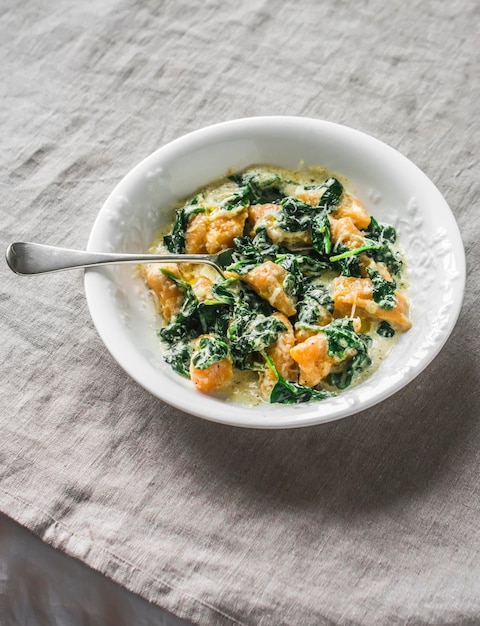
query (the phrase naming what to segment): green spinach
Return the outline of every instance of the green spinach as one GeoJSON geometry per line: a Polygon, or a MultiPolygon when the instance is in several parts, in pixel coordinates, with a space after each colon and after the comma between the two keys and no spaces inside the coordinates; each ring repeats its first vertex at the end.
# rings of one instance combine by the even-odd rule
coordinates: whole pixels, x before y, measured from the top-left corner
{"type": "Polygon", "coordinates": [[[175,220],[171,234],[165,236],[163,240],[169,252],[175,254],[180,254],[185,252],[186,237],[186,233],[191,217],[196,214],[205,212],[206,208],[198,204],[198,197],[197,195],[184,206],[177,211],[175,216],[175,220]]]}
{"type": "Polygon", "coordinates": [[[395,335],[395,331],[391,325],[386,321],[381,321],[376,330],[377,334],[381,336],[386,338],[390,338],[394,336],[395,335]]]}
{"type": "Polygon", "coordinates": [[[281,210],[277,217],[278,224],[281,229],[287,232],[300,232],[310,230],[313,215],[319,210],[297,198],[291,196],[287,196],[280,201],[281,210]]]}
{"type": "Polygon", "coordinates": [[[311,225],[312,243],[313,249],[320,255],[329,256],[332,247],[330,229],[330,223],[327,210],[324,209],[313,216],[311,225]]]}
{"type": "Polygon", "coordinates": [[[184,294],[184,299],[179,312],[167,325],[158,331],[160,337],[169,343],[189,337],[192,338],[198,334],[198,300],[190,284],[177,276],[166,268],[161,268],[160,271],[174,281],[184,294]]]}
{"type": "Polygon", "coordinates": [[[344,190],[343,185],[335,177],[330,177],[319,187],[325,189],[322,194],[318,205],[328,212],[332,211],[338,206],[342,194],[344,190]]]}
{"type": "Polygon", "coordinates": [[[234,311],[234,316],[228,328],[227,337],[229,341],[231,352],[235,365],[241,369],[249,369],[249,363],[248,357],[255,352],[260,352],[276,341],[280,333],[287,330],[286,326],[278,319],[272,316],[267,317],[261,314],[255,313],[244,307],[239,307],[234,311]]]}
{"type": "Polygon", "coordinates": [[[373,241],[366,241],[362,246],[352,249],[343,250],[337,254],[332,256],[328,259],[333,263],[349,258],[348,257],[356,256],[364,252],[375,250],[379,248],[379,244],[373,241]]]}
{"type": "Polygon", "coordinates": [[[327,215],[336,208],[343,192],[343,187],[337,179],[331,177],[321,185],[312,187],[323,191],[317,206],[313,206],[297,198],[290,196],[285,197],[280,203],[282,208],[278,217],[279,227],[288,232],[298,232],[311,230],[314,249],[321,254],[329,254],[331,249],[330,234],[330,227],[327,215]]]}
{"type": "Polygon", "coordinates": [[[367,272],[373,285],[373,291],[372,296],[374,301],[382,308],[392,310],[396,303],[396,297],[395,293],[396,285],[395,281],[388,281],[383,278],[378,271],[370,267],[367,267],[367,272]]]}
{"type": "Polygon", "coordinates": [[[358,254],[354,254],[355,251],[349,249],[343,244],[336,244],[335,249],[336,255],[329,257],[329,261],[331,264],[331,268],[345,276],[360,277],[362,275],[360,262],[358,254]]]}
{"type": "Polygon", "coordinates": [[[304,328],[308,326],[317,325],[320,317],[325,317],[325,313],[332,314],[334,307],[334,302],[327,287],[320,285],[311,284],[305,291],[302,299],[297,305],[297,321],[295,325],[298,328],[304,328]]]}
{"type": "Polygon", "coordinates": [[[248,236],[234,239],[235,248],[232,257],[233,263],[228,266],[227,270],[235,272],[242,275],[247,273],[256,266],[268,260],[273,260],[280,252],[282,248],[270,240],[265,229],[260,227],[253,238],[248,236]]]}
{"type": "Polygon", "coordinates": [[[343,389],[347,387],[351,384],[354,374],[362,370],[371,365],[371,359],[368,353],[368,349],[372,339],[367,334],[356,333],[354,329],[352,320],[345,318],[335,319],[326,326],[318,328],[327,335],[328,345],[328,355],[336,357],[341,360],[345,360],[345,364],[342,370],[338,372],[330,373],[330,383],[338,388],[343,389]],[[346,352],[353,352],[353,357],[346,352]]]}
{"type": "Polygon", "coordinates": [[[286,294],[290,296],[299,296],[304,290],[305,278],[302,272],[300,263],[296,255],[291,253],[286,253],[276,257],[275,262],[286,270],[287,274],[283,283],[283,288],[286,294]]]}
{"type": "Polygon", "coordinates": [[[217,337],[213,336],[203,336],[198,342],[198,346],[195,350],[192,357],[192,365],[197,369],[207,369],[212,365],[228,357],[229,353],[228,345],[223,341],[217,337]]]}
{"type": "Polygon", "coordinates": [[[275,203],[279,202],[284,195],[282,191],[282,182],[279,176],[273,172],[266,174],[248,174],[244,173],[229,175],[229,179],[236,183],[239,188],[238,192],[245,200],[249,204],[256,204],[275,203]]]}
{"type": "Polygon", "coordinates": [[[392,244],[396,243],[397,233],[393,226],[380,224],[376,219],[372,217],[370,224],[365,233],[367,238],[377,243],[377,247],[372,249],[370,252],[371,257],[376,261],[385,263],[391,273],[398,276],[404,265],[399,253],[392,248],[392,244]]]}
{"type": "Polygon", "coordinates": [[[308,282],[307,279],[312,279],[320,277],[325,271],[332,271],[332,266],[328,261],[320,257],[314,250],[308,255],[297,253],[295,253],[298,264],[306,282],[308,282]]]}
{"type": "Polygon", "coordinates": [[[197,312],[198,317],[201,328],[201,332],[204,334],[212,333],[219,336],[225,336],[228,327],[232,306],[228,303],[216,300],[207,300],[198,303],[197,312]]]}
{"type": "Polygon", "coordinates": [[[176,372],[185,377],[189,378],[190,363],[193,350],[191,343],[187,341],[178,341],[173,343],[165,353],[165,360],[176,372]]]}

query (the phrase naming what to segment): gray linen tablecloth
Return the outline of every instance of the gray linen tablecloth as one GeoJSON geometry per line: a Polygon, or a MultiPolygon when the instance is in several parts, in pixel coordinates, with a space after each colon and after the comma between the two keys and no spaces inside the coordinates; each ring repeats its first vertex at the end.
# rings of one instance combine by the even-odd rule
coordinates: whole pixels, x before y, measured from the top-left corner
{"type": "MultiPolygon", "coordinates": [[[[87,312],[81,272],[22,279],[1,265],[0,297],[2,356],[0,392],[0,510],[53,546],[163,609],[193,624],[480,624],[480,612],[479,233],[479,4],[475,0],[357,1],[205,1],[64,0],[0,1],[1,177],[1,244],[26,239],[77,248],[85,247],[95,216],[112,189],[132,166],[169,140],[211,123],[253,115],[283,114],[309,116],[346,124],[376,136],[410,157],[437,185],[454,211],[464,241],[469,268],[463,311],[450,340],[431,366],[402,392],[370,410],[335,423],[292,431],[261,431],[230,428],[186,415],[154,398],[127,377],[100,342],[87,312]]],[[[111,606],[108,623],[122,623],[111,606]]]]}

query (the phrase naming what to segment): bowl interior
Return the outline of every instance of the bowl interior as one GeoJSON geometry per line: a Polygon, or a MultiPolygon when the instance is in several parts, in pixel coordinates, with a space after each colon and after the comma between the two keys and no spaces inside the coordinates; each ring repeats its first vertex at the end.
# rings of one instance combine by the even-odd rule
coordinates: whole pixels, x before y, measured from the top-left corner
{"type": "Polygon", "coordinates": [[[189,381],[179,376],[163,361],[156,331],[160,323],[143,283],[135,274],[135,267],[127,265],[87,270],[85,274],[86,295],[92,318],[101,337],[115,359],[139,383],[156,396],[185,411],[214,421],[257,428],[277,428],[311,425],[343,417],[366,408],[386,398],[409,382],[429,364],[445,343],[457,319],[462,302],[465,280],[465,259],[459,231],[449,207],[433,183],[409,160],[387,145],[369,136],[344,126],[307,118],[265,117],[226,122],[187,135],[159,149],[134,168],[113,191],[102,208],[91,232],[88,249],[94,251],[143,252],[148,249],[157,230],[174,219],[172,205],[228,171],[240,169],[255,163],[273,164],[296,169],[302,163],[326,167],[348,178],[351,189],[379,221],[394,225],[407,258],[409,273],[412,329],[403,335],[390,356],[374,374],[361,384],[325,401],[292,406],[266,405],[250,408],[221,401],[198,393],[189,381]]]}

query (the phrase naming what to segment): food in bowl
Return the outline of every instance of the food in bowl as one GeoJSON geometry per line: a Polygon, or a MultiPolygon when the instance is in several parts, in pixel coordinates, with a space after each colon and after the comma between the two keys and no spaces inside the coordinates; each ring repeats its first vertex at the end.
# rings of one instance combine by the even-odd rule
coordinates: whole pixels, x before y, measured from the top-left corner
{"type": "Polygon", "coordinates": [[[222,277],[211,265],[186,263],[148,264],[139,268],[164,321],[157,334],[165,347],[164,358],[178,374],[190,378],[199,391],[248,404],[263,402],[290,404],[328,398],[360,382],[374,372],[391,351],[400,334],[410,329],[406,263],[393,226],[377,222],[348,187],[348,181],[338,174],[319,167],[302,166],[297,170],[262,164],[253,165],[208,184],[176,208],[175,219],[154,241],[149,252],[212,254],[228,249],[232,251],[222,277]]]}
{"type": "MultiPolygon", "coordinates": [[[[287,404],[262,402],[254,406],[236,400],[234,386],[228,400],[222,399],[223,392],[199,393],[189,379],[178,375],[164,359],[163,342],[158,340],[157,331],[163,324],[143,281],[130,265],[101,268],[88,268],[85,272],[85,291],[92,319],[101,339],[116,361],[132,379],[154,396],[171,406],[209,421],[247,428],[294,428],[317,425],[363,412],[384,401],[415,380],[441,351],[455,326],[462,305],[465,286],[465,258],[460,232],[447,202],[433,182],[413,163],[394,148],[371,136],[348,127],[323,120],[284,116],[266,116],[227,121],[194,131],[162,146],[132,168],[111,192],[101,209],[92,228],[87,247],[89,251],[136,253],[149,249],[157,231],[173,221],[173,208],[179,199],[190,197],[208,182],[217,180],[229,171],[240,171],[254,163],[269,163],[295,170],[301,163],[320,164],[348,178],[347,189],[359,198],[378,221],[396,227],[407,264],[411,330],[402,333],[384,364],[360,384],[354,384],[334,396],[321,401],[287,404]]],[[[246,371],[240,373],[258,378],[258,374],[246,371]]]]}

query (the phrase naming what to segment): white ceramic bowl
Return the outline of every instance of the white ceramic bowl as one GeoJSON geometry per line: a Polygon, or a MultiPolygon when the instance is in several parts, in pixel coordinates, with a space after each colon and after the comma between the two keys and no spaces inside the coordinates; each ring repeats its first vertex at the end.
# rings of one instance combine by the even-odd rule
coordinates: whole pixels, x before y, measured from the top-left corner
{"type": "Polygon", "coordinates": [[[130,376],[151,393],[173,406],[200,417],[232,425],[260,428],[282,428],[312,425],[344,417],[365,409],[389,397],[415,378],[437,355],[453,329],[462,304],[465,282],[465,258],[458,227],[446,202],[432,182],[411,162],[394,149],[368,135],[337,124],[306,118],[272,116],[241,119],[214,125],[184,136],[157,150],[129,172],[113,191],[102,208],[91,232],[87,249],[94,251],[145,252],[159,227],[173,220],[172,205],[232,169],[239,169],[255,163],[273,164],[296,169],[301,162],[326,167],[348,178],[354,191],[378,220],[394,225],[406,254],[411,286],[410,292],[412,329],[401,337],[392,354],[376,372],[362,384],[324,401],[295,405],[266,404],[253,408],[224,402],[197,392],[190,381],[179,376],[163,361],[156,332],[159,323],[142,281],[135,277],[134,266],[125,265],[85,271],[86,298],[95,325],[108,350],[130,376]]]}

